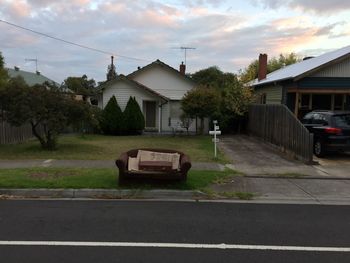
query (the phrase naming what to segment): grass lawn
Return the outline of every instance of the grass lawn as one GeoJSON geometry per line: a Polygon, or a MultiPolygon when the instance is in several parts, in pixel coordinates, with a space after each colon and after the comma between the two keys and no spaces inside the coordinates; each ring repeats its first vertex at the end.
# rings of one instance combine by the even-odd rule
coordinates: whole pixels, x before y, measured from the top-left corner
{"type": "Polygon", "coordinates": [[[192,161],[201,162],[212,162],[217,161],[223,163],[227,161],[222,153],[218,153],[218,160],[214,160],[213,155],[213,144],[210,136],[120,136],[86,135],[87,136],[75,135],[67,135],[59,137],[58,150],[54,151],[49,151],[41,149],[38,140],[32,140],[28,142],[12,145],[0,145],[0,159],[61,159],[90,160],[110,160],[115,159],[123,152],[133,148],[158,148],[173,149],[182,151],[189,155],[192,161]]]}
{"type": "MultiPolygon", "coordinates": [[[[115,169],[89,169],[53,168],[29,168],[25,169],[0,169],[0,188],[76,188],[74,189],[84,188],[115,189],[119,189],[117,170],[115,169]]],[[[157,184],[155,185],[138,183],[124,186],[121,188],[127,188],[150,189],[154,188],[161,189],[179,189],[184,190],[199,189],[203,189],[211,184],[216,182],[226,177],[237,174],[233,171],[226,171],[222,172],[212,171],[189,171],[187,182],[177,182],[157,184]]]]}

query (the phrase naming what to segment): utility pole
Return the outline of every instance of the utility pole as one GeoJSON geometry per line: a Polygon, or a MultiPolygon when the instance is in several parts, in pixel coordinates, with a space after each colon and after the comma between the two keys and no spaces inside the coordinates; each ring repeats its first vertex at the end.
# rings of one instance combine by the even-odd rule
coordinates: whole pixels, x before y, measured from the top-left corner
{"type": "Polygon", "coordinates": [[[185,64],[186,66],[187,62],[186,64],[187,60],[187,50],[194,50],[197,48],[191,47],[187,47],[183,46],[181,47],[175,47],[172,49],[177,49],[184,50],[185,60],[184,58],[185,64]]]}
{"type": "Polygon", "coordinates": [[[33,59],[31,58],[27,58],[26,57],[25,62],[35,62],[36,66],[36,73],[38,70],[38,59],[37,58],[33,59]]]}

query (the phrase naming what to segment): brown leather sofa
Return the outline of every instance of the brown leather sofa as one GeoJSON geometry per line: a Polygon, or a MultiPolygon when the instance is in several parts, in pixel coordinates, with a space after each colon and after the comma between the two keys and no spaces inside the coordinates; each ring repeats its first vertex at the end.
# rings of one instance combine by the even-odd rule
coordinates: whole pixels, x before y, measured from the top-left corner
{"type": "Polygon", "coordinates": [[[188,156],[182,152],[174,150],[164,149],[142,148],[144,149],[133,149],[128,151],[121,154],[119,158],[115,161],[116,165],[119,169],[119,184],[129,179],[134,180],[132,179],[137,179],[172,180],[187,180],[187,173],[191,167],[191,162],[189,156],[188,156]],[[179,169],[175,170],[167,171],[128,171],[128,163],[129,157],[136,158],[139,150],[143,150],[148,151],[164,153],[176,153],[180,154],[179,169]]]}

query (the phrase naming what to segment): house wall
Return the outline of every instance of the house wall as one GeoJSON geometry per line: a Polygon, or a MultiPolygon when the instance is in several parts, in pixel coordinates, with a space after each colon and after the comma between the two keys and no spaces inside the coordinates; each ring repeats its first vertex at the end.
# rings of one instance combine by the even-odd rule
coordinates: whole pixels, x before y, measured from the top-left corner
{"type": "Polygon", "coordinates": [[[185,79],[181,77],[177,74],[160,66],[158,67],[152,67],[144,71],[142,71],[131,77],[136,81],[173,100],[181,100],[185,93],[193,88],[195,86],[190,81],[185,79]]]}
{"type": "MultiPolygon", "coordinates": [[[[181,101],[170,101],[167,106],[167,116],[163,115],[163,119],[166,118],[166,123],[165,127],[163,124],[163,130],[166,131],[173,131],[173,129],[182,130],[186,131],[186,129],[182,128],[181,125],[181,118],[182,112],[181,105],[181,101]]],[[[196,130],[195,124],[195,120],[192,120],[188,131],[191,132],[195,132],[196,130]]]]}
{"type": "Polygon", "coordinates": [[[348,58],[343,61],[334,65],[328,67],[310,76],[311,77],[350,77],[350,58],[348,58]]]}
{"type": "MultiPolygon", "coordinates": [[[[130,96],[135,97],[141,109],[144,113],[143,105],[143,101],[156,101],[158,106],[160,102],[160,98],[142,89],[129,84],[128,82],[119,81],[105,88],[102,98],[102,109],[106,106],[108,102],[113,95],[115,96],[120,107],[122,111],[124,111],[130,96]]],[[[158,121],[159,111],[159,107],[156,107],[156,129],[159,125],[158,121]]]]}
{"type": "Polygon", "coordinates": [[[282,102],[282,97],[283,91],[282,93],[283,87],[279,85],[275,85],[277,86],[268,86],[260,88],[258,88],[255,93],[259,95],[266,94],[266,104],[281,104],[282,102]]]}

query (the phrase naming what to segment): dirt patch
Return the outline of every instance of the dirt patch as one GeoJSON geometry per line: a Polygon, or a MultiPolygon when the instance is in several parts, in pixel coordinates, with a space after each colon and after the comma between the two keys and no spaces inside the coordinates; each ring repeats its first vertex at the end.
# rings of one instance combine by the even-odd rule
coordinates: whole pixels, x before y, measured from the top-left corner
{"type": "Polygon", "coordinates": [[[69,176],[74,176],[78,173],[69,171],[70,172],[64,172],[60,171],[60,172],[41,172],[37,172],[29,173],[29,177],[34,178],[39,178],[37,179],[46,178],[57,178],[69,176]]]}

